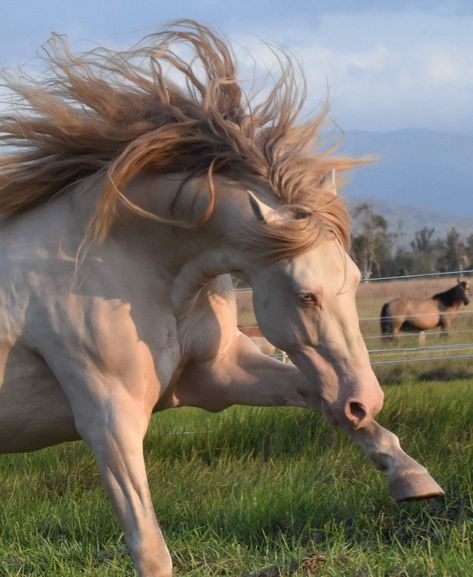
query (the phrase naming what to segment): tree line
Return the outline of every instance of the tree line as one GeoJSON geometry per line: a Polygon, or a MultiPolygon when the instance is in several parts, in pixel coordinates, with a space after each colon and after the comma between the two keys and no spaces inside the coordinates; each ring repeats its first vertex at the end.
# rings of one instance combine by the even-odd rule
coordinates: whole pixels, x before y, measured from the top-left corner
{"type": "Polygon", "coordinates": [[[354,224],[352,236],[352,256],[360,269],[363,278],[367,278],[379,276],[391,276],[463,270],[473,268],[473,233],[463,239],[460,233],[453,227],[443,239],[436,236],[434,227],[425,226],[416,231],[408,246],[399,247],[396,242],[400,233],[391,231],[385,218],[375,212],[369,203],[363,203],[356,206],[352,212],[354,224]]]}

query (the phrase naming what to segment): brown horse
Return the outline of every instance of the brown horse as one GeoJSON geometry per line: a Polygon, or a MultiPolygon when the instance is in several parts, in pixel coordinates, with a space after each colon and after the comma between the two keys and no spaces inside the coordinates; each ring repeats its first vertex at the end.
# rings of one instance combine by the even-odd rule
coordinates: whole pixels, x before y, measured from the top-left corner
{"type": "Polygon", "coordinates": [[[430,299],[415,299],[399,298],[386,303],[382,307],[380,315],[381,334],[389,339],[395,339],[400,331],[422,331],[435,328],[440,326],[445,335],[456,319],[461,304],[468,305],[469,301],[468,295],[469,285],[468,281],[462,281],[458,280],[457,284],[446,291],[435,294],[430,299]]]}

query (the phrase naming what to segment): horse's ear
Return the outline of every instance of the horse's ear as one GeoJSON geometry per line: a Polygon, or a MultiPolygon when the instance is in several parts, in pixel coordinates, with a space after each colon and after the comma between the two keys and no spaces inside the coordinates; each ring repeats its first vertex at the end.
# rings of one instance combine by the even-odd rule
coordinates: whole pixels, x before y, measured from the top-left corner
{"type": "Polygon", "coordinates": [[[278,212],[273,209],[259,200],[253,192],[249,190],[246,190],[249,196],[250,204],[252,208],[257,220],[266,224],[273,223],[279,221],[281,217],[278,212]]]}
{"type": "Polygon", "coordinates": [[[322,182],[321,187],[325,192],[329,192],[335,195],[336,197],[337,193],[336,177],[336,173],[335,169],[333,169],[327,174],[322,182]]]}

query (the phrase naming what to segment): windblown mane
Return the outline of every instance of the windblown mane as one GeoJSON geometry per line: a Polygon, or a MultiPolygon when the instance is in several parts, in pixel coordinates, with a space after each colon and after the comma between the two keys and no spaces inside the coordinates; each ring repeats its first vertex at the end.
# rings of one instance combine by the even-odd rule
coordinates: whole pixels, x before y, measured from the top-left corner
{"type": "Polygon", "coordinates": [[[315,152],[315,141],[326,117],[326,109],[308,122],[299,124],[297,120],[305,99],[305,86],[298,90],[295,78],[297,67],[288,55],[278,52],[281,73],[266,97],[253,102],[242,90],[237,80],[235,59],[228,45],[208,28],[192,21],[183,20],[158,33],[148,36],[131,50],[114,52],[101,48],[77,55],[72,53],[65,37],[55,36],[42,48],[42,56],[48,64],[48,75],[41,80],[22,73],[4,74],[4,82],[16,100],[11,112],[0,114],[0,143],[8,147],[7,153],[0,158],[0,213],[17,213],[47,200],[88,176],[103,170],[108,176],[90,225],[90,234],[97,239],[105,238],[114,219],[119,200],[139,212],[120,192],[132,178],[145,169],[162,173],[181,173],[208,178],[210,193],[208,207],[200,222],[210,218],[217,193],[213,184],[212,175],[223,174],[260,179],[269,184],[284,204],[303,211],[307,218],[292,219],[283,226],[261,226],[256,232],[279,258],[304,251],[328,230],[349,247],[348,215],[342,200],[322,192],[322,182],[331,170],[346,170],[360,162],[354,159],[331,156],[330,151],[315,152]],[[180,55],[182,43],[191,49],[194,55],[185,61],[180,55]],[[186,82],[176,83],[176,74],[186,82]]]}

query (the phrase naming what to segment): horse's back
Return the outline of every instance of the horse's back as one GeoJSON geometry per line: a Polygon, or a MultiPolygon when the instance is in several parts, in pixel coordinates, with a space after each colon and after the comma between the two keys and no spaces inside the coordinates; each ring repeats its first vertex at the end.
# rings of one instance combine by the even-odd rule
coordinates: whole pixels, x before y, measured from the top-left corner
{"type": "Polygon", "coordinates": [[[383,310],[388,311],[388,315],[392,320],[393,325],[399,330],[405,331],[414,330],[425,330],[434,328],[438,325],[440,318],[438,303],[432,299],[397,298],[384,305],[383,310]]]}

